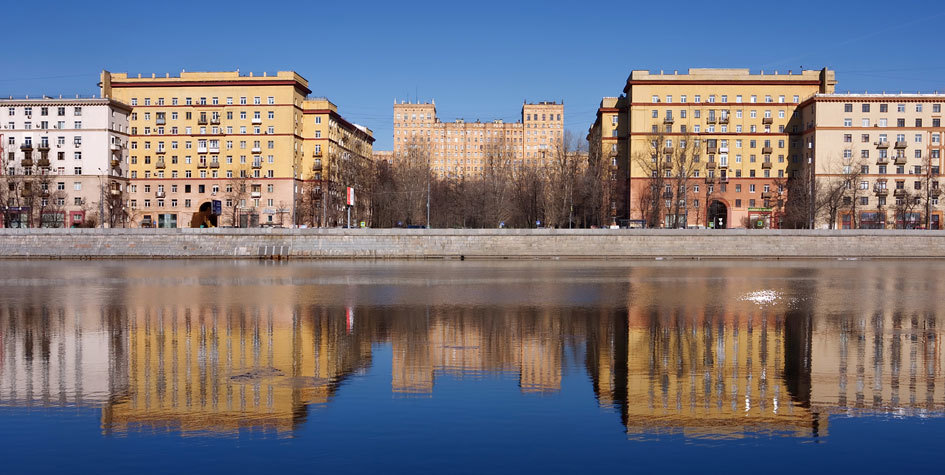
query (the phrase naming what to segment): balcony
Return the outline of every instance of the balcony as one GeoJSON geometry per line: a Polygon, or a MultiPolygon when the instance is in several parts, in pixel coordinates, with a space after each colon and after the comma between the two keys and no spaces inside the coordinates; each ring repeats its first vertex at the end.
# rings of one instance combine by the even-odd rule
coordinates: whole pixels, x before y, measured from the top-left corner
{"type": "Polygon", "coordinates": [[[110,189],[109,192],[112,197],[119,197],[121,194],[121,190],[117,188],[114,187],[110,189]]]}
{"type": "Polygon", "coordinates": [[[33,194],[31,188],[23,188],[22,190],[21,188],[20,196],[24,198],[28,198],[32,196],[33,194]]]}
{"type": "Polygon", "coordinates": [[[251,153],[255,154],[257,155],[261,153],[261,147],[255,146],[251,149],[251,153]]]}
{"type": "Polygon", "coordinates": [[[31,152],[33,149],[33,147],[31,143],[25,143],[21,145],[20,150],[26,152],[31,152]]]}
{"type": "Polygon", "coordinates": [[[772,167],[772,162],[769,160],[763,160],[761,164],[763,169],[771,169],[772,167]]]}
{"type": "Polygon", "coordinates": [[[762,124],[765,125],[772,125],[773,123],[773,118],[769,117],[766,117],[762,119],[762,124]]]}
{"type": "Polygon", "coordinates": [[[25,168],[32,168],[33,164],[33,160],[30,158],[24,158],[21,163],[22,167],[25,168]]]}
{"type": "Polygon", "coordinates": [[[897,165],[905,165],[907,160],[905,156],[898,156],[894,158],[894,163],[897,165]]]}
{"type": "Polygon", "coordinates": [[[50,148],[48,143],[40,143],[37,148],[37,150],[41,153],[48,153],[48,152],[50,148]]]}
{"type": "Polygon", "coordinates": [[[761,196],[763,200],[764,199],[770,199],[774,197],[774,193],[769,191],[767,192],[762,192],[761,196]]]}
{"type": "Polygon", "coordinates": [[[878,141],[873,144],[878,148],[885,149],[889,148],[889,142],[887,141],[878,141]]]}
{"type": "Polygon", "coordinates": [[[49,168],[50,166],[50,160],[47,158],[40,158],[38,161],[38,166],[42,168],[49,168]]]}
{"type": "Polygon", "coordinates": [[[728,124],[729,122],[729,116],[725,115],[727,116],[721,116],[719,119],[719,124],[728,124]]]}
{"type": "Polygon", "coordinates": [[[873,188],[874,193],[878,196],[888,196],[888,190],[889,189],[884,186],[880,186],[874,185],[873,188]]]}
{"type": "Polygon", "coordinates": [[[665,117],[663,121],[664,124],[673,124],[674,122],[674,118],[672,117],[665,117]]]}
{"type": "Polygon", "coordinates": [[[158,117],[155,121],[156,125],[166,125],[166,119],[162,117],[158,117]]]}
{"type": "Polygon", "coordinates": [[[322,169],[322,164],[320,160],[316,160],[313,165],[313,171],[321,171],[322,169]]]}
{"type": "Polygon", "coordinates": [[[890,162],[889,161],[888,157],[878,157],[876,162],[878,166],[879,165],[886,165],[890,162]]]}
{"type": "Polygon", "coordinates": [[[666,154],[672,154],[674,150],[673,147],[664,147],[663,149],[663,153],[666,154]]]}
{"type": "Polygon", "coordinates": [[[252,118],[251,123],[254,125],[258,125],[262,124],[262,119],[260,118],[254,118],[256,117],[252,118]]]}
{"type": "Polygon", "coordinates": [[[110,145],[110,150],[113,152],[120,152],[122,149],[123,148],[121,144],[113,143],[111,144],[110,145]]]}
{"type": "Polygon", "coordinates": [[[717,146],[713,145],[707,145],[706,150],[708,155],[709,154],[714,154],[718,153],[718,149],[717,146]]]}
{"type": "Polygon", "coordinates": [[[157,191],[155,194],[156,198],[162,199],[166,197],[166,195],[164,191],[157,191]]]}
{"type": "Polygon", "coordinates": [[[208,166],[208,164],[206,160],[202,160],[197,162],[197,168],[207,168],[208,166]]]}
{"type": "Polygon", "coordinates": [[[198,119],[198,125],[206,125],[208,124],[208,120],[206,116],[200,116],[198,119]]]}
{"type": "Polygon", "coordinates": [[[717,163],[714,161],[710,161],[706,162],[706,168],[709,169],[714,169],[717,167],[717,163]]]}
{"type": "Polygon", "coordinates": [[[252,168],[257,169],[261,169],[262,167],[262,162],[260,161],[254,161],[252,165],[252,168]]]}
{"type": "Polygon", "coordinates": [[[164,154],[166,153],[166,149],[162,148],[158,148],[155,153],[158,154],[164,154]]]}
{"type": "Polygon", "coordinates": [[[220,162],[217,160],[212,160],[210,163],[210,168],[220,168],[220,162]]]}
{"type": "Polygon", "coordinates": [[[905,195],[906,190],[903,188],[896,188],[894,191],[894,196],[898,198],[904,197],[905,195]]]}
{"type": "Polygon", "coordinates": [[[164,169],[166,165],[164,159],[158,159],[155,163],[155,168],[160,169],[164,169]]]}
{"type": "Polygon", "coordinates": [[[120,166],[121,162],[121,160],[112,158],[114,159],[111,159],[110,164],[112,168],[116,168],[120,166]]]}
{"type": "Polygon", "coordinates": [[[705,178],[705,183],[708,184],[712,184],[716,183],[716,177],[715,177],[710,176],[705,178]]]}
{"type": "Polygon", "coordinates": [[[220,150],[219,146],[210,146],[209,149],[209,153],[219,153],[220,151],[220,150]]]}
{"type": "Polygon", "coordinates": [[[208,147],[207,149],[206,145],[200,146],[202,145],[198,145],[197,149],[197,153],[201,153],[204,154],[208,152],[208,147]]]}
{"type": "Polygon", "coordinates": [[[768,146],[764,146],[763,148],[762,146],[762,154],[765,155],[770,155],[774,152],[773,151],[772,147],[768,146]]]}
{"type": "Polygon", "coordinates": [[[673,192],[669,191],[664,191],[663,195],[662,193],[662,198],[665,199],[672,199],[673,197],[673,192]]]}
{"type": "Polygon", "coordinates": [[[252,191],[251,194],[251,198],[260,198],[261,196],[261,192],[257,191],[252,191]]]}
{"type": "Polygon", "coordinates": [[[313,156],[316,157],[320,157],[322,156],[322,152],[321,149],[316,149],[315,151],[314,149],[313,156]]]}
{"type": "Polygon", "coordinates": [[[940,196],[941,192],[941,188],[937,187],[934,187],[930,189],[930,194],[931,196],[936,198],[940,196]]]}
{"type": "Polygon", "coordinates": [[[671,161],[665,161],[665,160],[661,162],[662,164],[662,168],[665,169],[672,169],[673,167],[673,162],[671,161]]]}
{"type": "Polygon", "coordinates": [[[709,124],[714,124],[718,121],[717,120],[715,116],[710,116],[706,118],[706,123],[709,124]]]}
{"type": "Polygon", "coordinates": [[[897,149],[903,149],[907,147],[907,142],[903,141],[896,141],[894,147],[897,149]]]}
{"type": "Polygon", "coordinates": [[[218,125],[220,124],[220,120],[219,116],[215,116],[217,117],[211,117],[210,122],[210,123],[214,125],[218,125]]]}

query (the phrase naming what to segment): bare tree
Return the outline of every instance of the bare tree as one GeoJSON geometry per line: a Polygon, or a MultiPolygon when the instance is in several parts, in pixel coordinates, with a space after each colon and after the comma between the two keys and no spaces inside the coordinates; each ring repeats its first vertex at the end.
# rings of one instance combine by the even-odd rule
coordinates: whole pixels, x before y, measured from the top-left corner
{"type": "Polygon", "coordinates": [[[666,191],[665,186],[667,182],[667,170],[671,171],[673,166],[672,158],[663,156],[663,149],[666,137],[663,133],[655,132],[647,137],[648,148],[634,155],[631,159],[647,179],[640,180],[647,184],[637,192],[639,210],[648,227],[660,227],[665,209],[663,196],[666,191]]]}
{"type": "Polygon", "coordinates": [[[234,169],[232,174],[225,183],[223,196],[225,205],[229,216],[229,224],[234,227],[240,227],[239,215],[239,211],[250,195],[249,188],[248,189],[250,171],[248,167],[244,165],[238,169],[234,169]]]}
{"type": "Polygon", "coordinates": [[[941,194],[940,184],[938,180],[940,172],[939,166],[934,164],[937,160],[933,161],[931,154],[927,153],[923,155],[919,178],[920,188],[918,194],[922,201],[924,209],[924,224],[926,229],[933,229],[933,207],[941,194]]]}
{"type": "Polygon", "coordinates": [[[917,216],[916,210],[921,209],[922,202],[922,198],[918,190],[914,191],[909,189],[904,186],[900,188],[897,187],[894,191],[895,201],[894,213],[895,225],[896,229],[915,229],[922,221],[921,216],[917,216]]]}

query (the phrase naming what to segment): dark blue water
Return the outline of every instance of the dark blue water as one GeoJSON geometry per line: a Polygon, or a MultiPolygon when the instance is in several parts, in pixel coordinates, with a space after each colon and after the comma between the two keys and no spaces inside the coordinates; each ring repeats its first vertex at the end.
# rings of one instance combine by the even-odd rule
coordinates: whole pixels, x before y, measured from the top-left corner
{"type": "Polygon", "coordinates": [[[945,264],[934,262],[648,263],[294,263],[286,265],[174,262],[4,263],[0,289],[0,453],[3,473],[72,472],[120,473],[185,471],[428,472],[472,473],[625,471],[788,472],[939,470],[945,427],[940,277],[945,264]]]}

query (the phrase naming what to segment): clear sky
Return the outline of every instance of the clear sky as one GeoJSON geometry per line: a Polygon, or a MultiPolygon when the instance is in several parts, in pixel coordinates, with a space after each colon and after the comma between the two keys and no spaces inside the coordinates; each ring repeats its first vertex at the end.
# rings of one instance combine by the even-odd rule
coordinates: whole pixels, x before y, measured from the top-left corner
{"type": "Polygon", "coordinates": [[[392,148],[392,105],[395,99],[435,99],[440,119],[518,119],[522,101],[564,100],[567,128],[582,135],[592,123],[601,96],[619,96],[631,69],[669,70],[696,67],[731,67],[772,70],[833,68],[837,71],[838,91],[945,91],[945,11],[940,0],[855,1],[832,0],[780,2],[754,1],[505,1],[278,1],[106,1],[98,2],[8,2],[3,10],[6,21],[0,33],[0,95],[95,94],[100,69],[137,74],[217,70],[265,71],[294,70],[309,80],[314,95],[330,97],[346,118],[375,130],[375,150],[392,148]]]}

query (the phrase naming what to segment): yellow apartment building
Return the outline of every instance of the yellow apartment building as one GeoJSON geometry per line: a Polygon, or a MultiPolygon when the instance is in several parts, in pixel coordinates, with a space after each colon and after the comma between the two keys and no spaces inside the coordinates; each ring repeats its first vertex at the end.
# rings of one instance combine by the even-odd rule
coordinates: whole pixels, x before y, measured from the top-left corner
{"type": "Polygon", "coordinates": [[[222,224],[236,226],[290,226],[294,224],[322,225],[335,223],[339,217],[340,184],[331,180],[346,175],[337,169],[356,151],[358,159],[369,159],[373,137],[368,129],[347,122],[338,115],[336,106],[323,98],[306,98],[311,93],[306,79],[294,72],[280,71],[274,75],[231,72],[182,72],[177,76],[170,75],[146,77],[103,71],[100,85],[103,97],[115,98],[132,106],[130,121],[130,164],[129,207],[135,224],[143,226],[187,227],[192,215],[202,203],[219,199],[223,208],[222,224]],[[321,213],[308,212],[320,208],[321,213]]]}
{"type": "Polygon", "coordinates": [[[443,122],[437,117],[435,102],[415,103],[402,101],[394,104],[394,156],[406,157],[410,148],[422,151],[419,156],[427,157],[434,174],[443,177],[479,176],[489,165],[491,159],[497,159],[518,166],[543,166],[549,163],[563,139],[563,127],[564,109],[563,103],[545,101],[534,103],[525,102],[522,107],[520,120],[513,123],[497,120],[486,122],[457,119],[452,122],[443,122]]]}
{"type": "Polygon", "coordinates": [[[827,195],[832,188],[842,187],[846,190],[836,203],[818,217],[815,227],[854,228],[915,228],[942,229],[943,210],[939,203],[941,162],[943,151],[942,105],[945,101],[944,94],[817,94],[800,105],[803,124],[802,152],[804,160],[812,163],[821,194],[827,195]]]}
{"type": "Polygon", "coordinates": [[[786,199],[786,181],[800,159],[799,141],[801,129],[797,111],[799,104],[818,93],[833,93],[836,81],[832,70],[777,73],[752,73],[746,69],[691,69],[683,74],[632,70],[624,89],[626,111],[609,105],[622,100],[602,102],[600,122],[612,121],[606,126],[600,125],[601,144],[608,131],[617,138],[619,155],[621,141],[626,142],[628,167],[628,217],[634,222],[650,226],[777,227],[777,217],[786,199]],[[620,116],[626,116],[625,130],[620,116]]]}
{"type": "Polygon", "coordinates": [[[629,207],[629,195],[627,191],[629,158],[628,142],[626,140],[628,128],[627,102],[625,97],[604,97],[597,111],[596,120],[587,134],[589,160],[605,161],[609,172],[609,182],[603,185],[602,201],[605,209],[609,209],[611,223],[616,224],[626,223],[629,207]]]}

